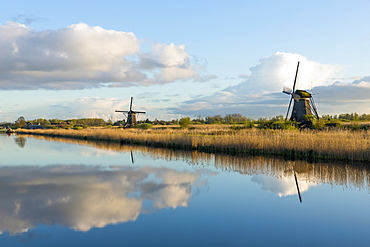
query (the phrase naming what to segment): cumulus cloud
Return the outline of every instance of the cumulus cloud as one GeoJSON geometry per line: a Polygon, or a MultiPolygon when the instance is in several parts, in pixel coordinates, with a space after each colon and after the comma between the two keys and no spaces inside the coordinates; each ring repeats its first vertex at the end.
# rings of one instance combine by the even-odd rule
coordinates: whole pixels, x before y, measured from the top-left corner
{"type": "MultiPolygon", "coordinates": [[[[63,119],[86,118],[101,118],[105,120],[113,120],[125,118],[122,113],[115,113],[115,110],[129,110],[130,99],[126,99],[124,100],[116,98],[92,97],[82,97],[74,100],[68,101],[54,101],[42,102],[40,106],[36,106],[28,108],[29,112],[24,116],[28,119],[46,118],[49,119],[63,119]]],[[[148,109],[135,104],[135,110],[141,110],[145,111],[148,109]]],[[[24,113],[19,112],[18,115],[23,115],[24,113]]],[[[144,115],[138,115],[141,116],[146,116],[144,115]]]]}
{"type": "MultiPolygon", "coordinates": [[[[28,120],[41,118],[50,119],[64,119],[87,118],[100,118],[106,121],[111,120],[113,121],[120,120],[127,118],[121,113],[115,112],[115,110],[129,110],[130,98],[125,99],[98,97],[82,97],[71,100],[49,100],[43,101],[41,100],[35,105],[30,104],[27,108],[27,112],[23,109],[6,113],[7,114],[0,112],[0,116],[7,121],[13,121],[20,116],[24,116],[28,120]]],[[[155,105],[140,105],[144,103],[140,100],[136,101],[134,97],[134,104],[133,109],[139,111],[146,111],[150,114],[153,114],[157,109],[155,105]]],[[[138,120],[143,120],[151,116],[147,114],[137,114],[138,120]]]]}
{"type": "Polygon", "coordinates": [[[176,108],[167,109],[173,113],[195,116],[202,115],[208,115],[240,113],[246,116],[253,117],[270,117],[285,114],[289,100],[288,96],[282,93],[283,87],[288,87],[292,88],[298,61],[300,61],[296,89],[303,89],[313,92],[316,103],[319,103],[318,111],[325,114],[342,112],[346,107],[350,112],[368,110],[370,109],[359,102],[369,101],[370,89],[370,77],[366,77],[356,80],[352,83],[332,82],[333,75],[340,72],[342,68],[338,66],[321,64],[310,60],[303,56],[298,54],[278,52],[269,57],[261,59],[258,64],[250,69],[250,75],[244,74],[239,77],[246,79],[237,85],[226,88],[208,96],[196,97],[195,99],[184,102],[176,108]]]}
{"type": "Polygon", "coordinates": [[[129,104],[129,100],[123,100],[115,98],[92,97],[82,97],[84,98],[79,98],[73,101],[63,102],[50,105],[48,109],[48,113],[46,115],[61,119],[82,118],[100,118],[108,120],[118,116],[114,112],[114,110],[127,109],[129,104]]]}
{"type": "Polygon", "coordinates": [[[310,60],[299,54],[278,52],[270,57],[261,59],[258,65],[250,68],[251,76],[248,80],[235,87],[230,88],[229,90],[241,90],[246,87],[246,93],[277,92],[282,91],[283,87],[286,86],[292,87],[293,85],[298,60],[300,64],[298,73],[296,89],[310,89],[316,86],[329,84],[328,79],[331,78],[334,73],[338,72],[340,68],[338,66],[321,64],[310,60]]]}
{"type": "Polygon", "coordinates": [[[325,86],[319,86],[315,88],[314,87],[315,91],[320,92],[323,96],[321,99],[322,102],[329,103],[348,102],[346,103],[359,102],[370,101],[370,76],[367,76],[360,79],[356,80],[351,83],[345,83],[337,81],[331,85],[325,86]]]}
{"type": "Polygon", "coordinates": [[[190,172],[182,172],[164,168],[142,167],[113,167],[109,170],[102,170],[96,167],[74,166],[49,166],[47,167],[25,167],[1,168],[0,176],[2,183],[0,194],[2,201],[0,205],[0,233],[7,232],[14,234],[25,232],[40,224],[56,225],[65,226],[80,231],[87,231],[94,227],[100,228],[110,224],[135,221],[144,210],[143,205],[145,201],[152,201],[152,209],[145,209],[145,213],[165,208],[186,207],[192,194],[192,187],[204,185],[207,183],[202,181],[207,177],[202,177],[202,171],[190,172]]]}
{"type": "MultiPolygon", "coordinates": [[[[253,176],[252,181],[257,183],[261,185],[261,187],[263,190],[272,192],[278,196],[281,197],[293,195],[297,195],[298,193],[294,177],[284,177],[281,179],[266,176],[262,175],[257,175],[253,176]]],[[[299,181],[299,188],[301,193],[308,191],[309,188],[316,185],[317,184],[309,182],[303,181],[299,181]]]]}
{"type": "Polygon", "coordinates": [[[331,85],[325,86],[319,86],[313,89],[317,94],[315,97],[316,102],[319,102],[320,111],[324,114],[329,114],[333,115],[343,113],[351,113],[356,112],[360,114],[366,113],[367,115],[370,111],[370,96],[370,76],[366,76],[358,80],[356,80],[351,83],[336,82],[331,85]]]}
{"type": "Polygon", "coordinates": [[[200,67],[191,65],[185,45],[163,44],[155,44],[150,52],[142,54],[139,41],[133,33],[113,30],[108,30],[98,26],[90,26],[84,23],[75,24],[61,29],[53,30],[36,31],[22,24],[15,22],[9,22],[5,25],[0,25],[0,87],[4,90],[53,89],[53,90],[90,88],[103,86],[120,87],[169,83],[178,80],[200,80],[210,77],[202,72],[200,67]]]}

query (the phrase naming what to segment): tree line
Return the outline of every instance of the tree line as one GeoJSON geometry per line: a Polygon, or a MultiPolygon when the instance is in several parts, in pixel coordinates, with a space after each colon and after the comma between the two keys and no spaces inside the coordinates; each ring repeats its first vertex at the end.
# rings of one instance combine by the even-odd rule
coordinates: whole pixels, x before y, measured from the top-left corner
{"type": "MultiPolygon", "coordinates": [[[[149,119],[137,121],[138,124],[144,124],[144,123],[156,125],[174,125],[189,126],[189,124],[241,124],[245,127],[252,127],[257,124],[257,125],[268,128],[281,128],[276,126],[284,122],[285,119],[282,114],[271,118],[259,118],[256,120],[242,115],[238,113],[234,113],[232,114],[227,114],[223,116],[219,114],[214,116],[199,117],[192,119],[186,117],[179,119],[175,119],[167,121],[155,119],[156,120],[149,120],[149,119]]],[[[101,118],[87,118],[63,120],[59,119],[44,119],[40,118],[32,120],[27,120],[22,116],[13,122],[1,122],[0,126],[6,127],[21,128],[30,125],[39,125],[45,128],[72,128],[96,126],[110,126],[114,125],[121,126],[125,124],[125,120],[113,122],[112,120],[105,120],[101,118]]],[[[323,115],[321,119],[328,121],[336,120],[337,121],[370,121],[370,114],[364,114],[360,115],[356,113],[343,113],[345,114],[333,115],[323,115]]]]}
{"type": "Polygon", "coordinates": [[[45,128],[66,128],[77,127],[82,126],[80,127],[95,126],[99,126],[112,125],[112,121],[111,120],[105,121],[104,119],[98,118],[93,118],[71,119],[66,120],[56,119],[42,119],[42,118],[31,120],[27,120],[22,116],[16,120],[12,123],[13,122],[1,122],[0,125],[4,127],[7,127],[22,128],[26,126],[34,125],[39,125],[45,128]]]}
{"type": "Polygon", "coordinates": [[[333,119],[343,120],[358,121],[370,121],[370,114],[364,114],[360,115],[356,113],[344,113],[346,114],[332,115],[324,115],[322,116],[323,118],[328,120],[333,119]]]}

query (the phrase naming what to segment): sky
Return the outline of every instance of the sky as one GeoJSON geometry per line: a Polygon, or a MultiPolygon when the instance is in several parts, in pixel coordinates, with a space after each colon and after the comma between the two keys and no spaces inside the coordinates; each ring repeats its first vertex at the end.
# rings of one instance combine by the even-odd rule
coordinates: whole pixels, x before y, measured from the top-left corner
{"type": "Polygon", "coordinates": [[[286,1],[263,0],[259,1],[237,0],[223,1],[213,0],[193,1],[137,0],[73,1],[15,0],[2,2],[0,10],[0,121],[14,121],[22,115],[28,120],[41,118],[50,119],[101,118],[114,121],[124,119],[123,114],[114,110],[129,110],[130,97],[133,97],[133,110],[147,112],[139,115],[139,119],[156,119],[170,120],[188,116],[192,118],[239,113],[250,118],[271,117],[286,114],[290,96],[282,93],[284,87],[292,88],[298,61],[300,62],[296,87],[313,93],[319,115],[349,113],[370,114],[370,0],[286,1]]]}

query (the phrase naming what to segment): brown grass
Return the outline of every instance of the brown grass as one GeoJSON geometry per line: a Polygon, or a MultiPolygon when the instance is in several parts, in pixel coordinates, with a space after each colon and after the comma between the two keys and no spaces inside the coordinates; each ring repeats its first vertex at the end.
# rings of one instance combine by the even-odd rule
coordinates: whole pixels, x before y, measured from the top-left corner
{"type": "Polygon", "coordinates": [[[173,129],[151,129],[147,130],[131,129],[94,129],[72,130],[58,129],[60,130],[21,130],[16,133],[37,134],[64,137],[69,137],[90,140],[99,140],[104,141],[136,144],[159,147],[187,149],[220,153],[239,153],[280,155],[288,158],[297,159],[295,158],[314,160],[347,160],[370,161],[370,131],[335,130],[315,131],[264,130],[256,129],[233,130],[220,126],[213,126],[187,130],[173,129]]]}
{"type": "MultiPolygon", "coordinates": [[[[55,138],[51,136],[40,135],[32,136],[36,138],[52,141],[57,141],[90,146],[100,149],[118,152],[132,153],[133,157],[138,152],[156,159],[164,159],[168,161],[175,160],[181,160],[194,166],[201,167],[213,166],[220,170],[229,171],[235,171],[244,174],[254,175],[255,174],[263,174],[280,178],[293,176],[295,171],[300,181],[319,183],[335,184],[358,189],[368,189],[370,180],[370,168],[366,163],[342,162],[337,161],[333,162],[315,162],[315,163],[299,160],[292,161],[274,158],[258,156],[215,154],[200,152],[196,150],[176,150],[161,148],[154,148],[141,145],[124,145],[114,142],[90,141],[86,141],[74,138],[55,138]]],[[[22,135],[27,137],[29,135],[22,135]]]]}

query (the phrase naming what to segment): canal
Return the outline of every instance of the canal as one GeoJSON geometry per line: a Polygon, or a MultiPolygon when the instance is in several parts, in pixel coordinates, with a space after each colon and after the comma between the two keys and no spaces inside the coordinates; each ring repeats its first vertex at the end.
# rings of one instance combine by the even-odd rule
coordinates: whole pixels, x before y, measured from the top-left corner
{"type": "Polygon", "coordinates": [[[332,163],[310,163],[303,161],[290,161],[266,157],[234,156],[187,151],[182,151],[77,140],[34,136],[0,134],[0,246],[220,246],[370,246],[370,164],[332,163]]]}

